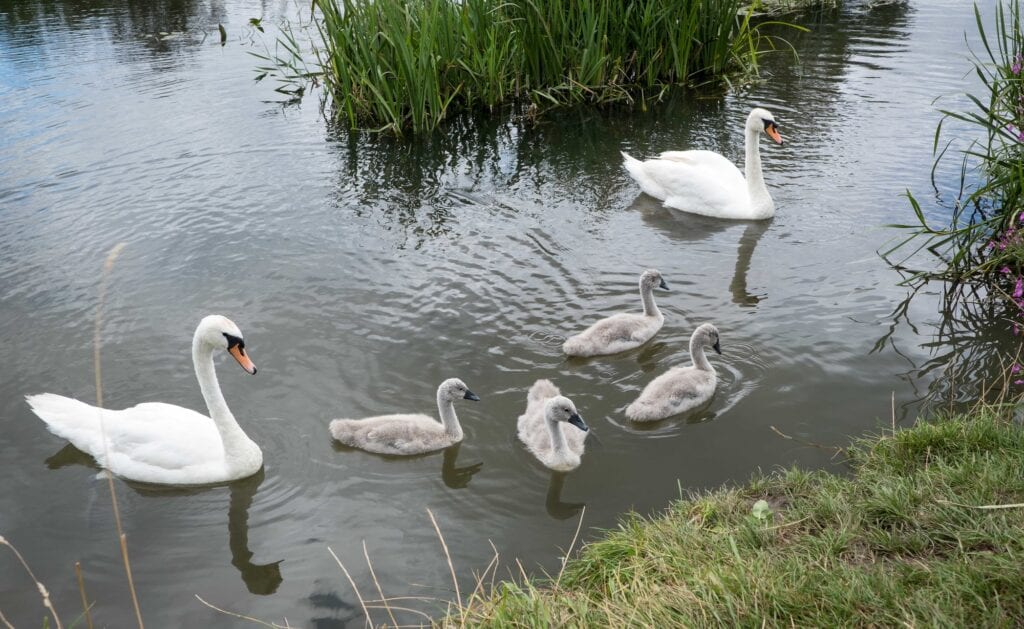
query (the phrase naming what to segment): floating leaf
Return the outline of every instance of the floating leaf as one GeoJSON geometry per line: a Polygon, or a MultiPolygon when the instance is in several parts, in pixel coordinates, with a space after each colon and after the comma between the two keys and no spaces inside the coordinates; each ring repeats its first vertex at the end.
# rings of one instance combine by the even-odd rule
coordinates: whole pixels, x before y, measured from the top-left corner
{"type": "Polygon", "coordinates": [[[222,24],[218,24],[220,34],[221,44],[223,47],[226,43],[227,38],[227,34],[225,29],[222,24]]]}
{"type": "Polygon", "coordinates": [[[772,511],[766,500],[762,499],[755,502],[752,509],[752,515],[759,520],[768,520],[772,515],[772,511]]]}
{"type": "Polygon", "coordinates": [[[261,18],[249,18],[249,24],[261,32],[265,32],[261,24],[261,18]]]}

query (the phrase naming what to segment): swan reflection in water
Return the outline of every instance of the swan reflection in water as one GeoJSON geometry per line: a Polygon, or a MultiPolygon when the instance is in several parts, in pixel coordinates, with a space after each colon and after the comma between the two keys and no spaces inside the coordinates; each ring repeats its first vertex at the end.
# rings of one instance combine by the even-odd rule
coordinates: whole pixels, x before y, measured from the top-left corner
{"type": "Polygon", "coordinates": [[[467,487],[472,477],[482,469],[483,463],[481,462],[460,467],[456,467],[456,462],[461,445],[461,441],[445,449],[443,454],[442,473],[442,480],[447,487],[454,489],[461,489],[467,487]]]}
{"type": "Polygon", "coordinates": [[[567,472],[552,472],[550,477],[546,496],[545,505],[548,515],[555,519],[562,520],[570,518],[579,513],[582,508],[586,506],[586,503],[568,502],[563,502],[561,496],[565,480],[569,473],[567,472]]]}
{"type": "MultiPolygon", "coordinates": [[[[231,554],[231,563],[239,572],[249,592],[258,595],[267,595],[275,593],[283,580],[279,565],[283,560],[262,564],[252,563],[253,552],[249,548],[249,512],[253,499],[265,477],[265,469],[261,468],[255,475],[226,484],[229,491],[228,522],[229,549],[231,554]]],[[[208,491],[216,491],[226,485],[217,485],[198,487],[174,487],[139,483],[120,479],[130,488],[143,496],[192,496],[208,491]]],[[[46,459],[47,468],[54,469],[77,464],[88,466],[98,471],[102,470],[91,456],[68,443],[63,449],[46,459]]]]}
{"type": "MultiPolygon", "coordinates": [[[[453,489],[462,489],[468,486],[471,480],[483,467],[483,463],[479,462],[463,466],[456,465],[459,452],[462,445],[461,441],[442,450],[441,478],[446,486],[453,489]]],[[[414,461],[436,456],[438,451],[424,453],[412,455],[397,455],[369,453],[361,449],[346,445],[336,440],[332,440],[331,444],[334,451],[340,453],[358,453],[386,460],[403,461],[414,461]]]]}
{"type": "Polygon", "coordinates": [[[679,211],[664,207],[659,200],[641,193],[633,202],[628,209],[639,211],[644,222],[664,233],[672,240],[686,242],[694,242],[704,240],[717,233],[727,229],[734,229],[739,225],[743,225],[744,229],[739,239],[735,265],[730,287],[733,303],[741,307],[755,307],[764,296],[751,293],[748,289],[747,275],[750,269],[753,253],[760,239],[772,224],[773,219],[753,221],[733,221],[711,218],[679,211]]]}

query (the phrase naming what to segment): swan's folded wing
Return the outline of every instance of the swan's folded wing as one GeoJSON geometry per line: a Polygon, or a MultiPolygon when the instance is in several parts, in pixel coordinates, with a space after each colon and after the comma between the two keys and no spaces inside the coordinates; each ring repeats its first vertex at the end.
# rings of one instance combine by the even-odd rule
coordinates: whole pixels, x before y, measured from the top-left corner
{"type": "MultiPolygon", "coordinates": [[[[224,460],[223,444],[212,419],[193,410],[165,403],[144,403],[130,408],[105,414],[103,423],[111,458],[110,467],[117,469],[115,458],[123,458],[135,466],[148,466],[170,470],[209,464],[224,460]]],[[[117,472],[125,475],[124,469],[117,472]]]]}

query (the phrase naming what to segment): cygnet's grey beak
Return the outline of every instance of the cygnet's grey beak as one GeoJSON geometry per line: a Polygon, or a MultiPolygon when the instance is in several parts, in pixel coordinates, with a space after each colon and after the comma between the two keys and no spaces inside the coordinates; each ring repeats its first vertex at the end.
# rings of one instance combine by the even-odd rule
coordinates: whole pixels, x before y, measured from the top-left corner
{"type": "Polygon", "coordinates": [[[467,390],[463,398],[472,401],[480,401],[480,400],[479,396],[478,396],[471,391],[467,390]]]}
{"type": "Polygon", "coordinates": [[[663,278],[662,278],[660,282],[660,288],[665,290],[669,290],[669,288],[667,284],[663,278]]]}
{"type": "Polygon", "coordinates": [[[582,418],[578,413],[573,413],[569,418],[569,423],[575,426],[585,432],[587,432],[589,429],[582,418]]]}
{"type": "Polygon", "coordinates": [[[716,341],[713,346],[713,348],[720,356],[722,353],[720,346],[719,341],[716,340],[716,341]]]}

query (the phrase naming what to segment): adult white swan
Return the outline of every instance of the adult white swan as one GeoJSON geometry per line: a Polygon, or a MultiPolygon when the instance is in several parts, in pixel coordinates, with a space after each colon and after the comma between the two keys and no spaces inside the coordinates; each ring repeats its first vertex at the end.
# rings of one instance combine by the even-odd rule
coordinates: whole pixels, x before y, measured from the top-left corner
{"type": "Polygon", "coordinates": [[[745,177],[733,163],[718,153],[706,150],[670,151],[661,153],[659,157],[642,162],[623,152],[624,166],[644,192],[662,201],[666,206],[687,212],[718,218],[748,220],[767,219],[774,215],[774,203],[764,183],[758,141],[762,131],[778,144],[784,144],[777,125],[771,113],[761,108],[755,108],[750,113],[745,124],[745,177]]]}
{"type": "Polygon", "coordinates": [[[181,407],[163,403],[145,403],[120,411],[101,409],[70,398],[49,393],[26,396],[31,408],[47,425],[48,429],[94,457],[101,466],[126,479],[157,484],[188,485],[226,482],[250,476],[261,469],[262,451],[243,431],[228,408],[216,378],[213,356],[214,349],[226,349],[249,374],[256,374],[256,367],[247,355],[241,332],[231,320],[218,314],[203,318],[193,335],[192,354],[196,375],[211,417],[181,407]]]}

